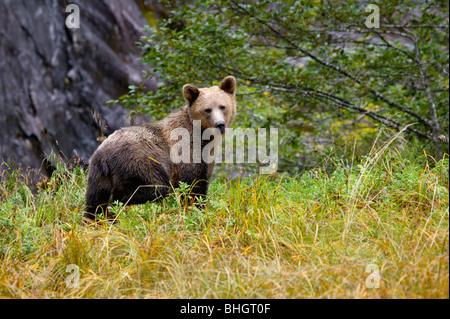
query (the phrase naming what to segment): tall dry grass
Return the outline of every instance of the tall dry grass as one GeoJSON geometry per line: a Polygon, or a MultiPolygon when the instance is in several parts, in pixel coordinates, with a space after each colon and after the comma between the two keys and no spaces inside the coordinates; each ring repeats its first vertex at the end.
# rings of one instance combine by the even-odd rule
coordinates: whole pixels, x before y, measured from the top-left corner
{"type": "Polygon", "coordinates": [[[1,185],[0,222],[0,296],[8,298],[449,298],[449,197],[448,156],[437,163],[425,153],[418,157],[389,145],[376,146],[367,157],[349,163],[338,156],[327,159],[337,167],[331,175],[317,168],[299,176],[256,176],[227,182],[219,177],[212,182],[206,210],[183,206],[180,199],[186,189],[179,189],[163,203],[126,207],[118,203],[112,206],[117,215],[117,223],[102,222],[94,226],[84,227],[81,221],[87,173],[78,168],[71,172],[61,163],[46,186],[35,195],[20,179],[20,170],[4,172],[4,180],[1,185]],[[379,288],[368,288],[369,270],[377,269],[380,277],[379,288]]]}

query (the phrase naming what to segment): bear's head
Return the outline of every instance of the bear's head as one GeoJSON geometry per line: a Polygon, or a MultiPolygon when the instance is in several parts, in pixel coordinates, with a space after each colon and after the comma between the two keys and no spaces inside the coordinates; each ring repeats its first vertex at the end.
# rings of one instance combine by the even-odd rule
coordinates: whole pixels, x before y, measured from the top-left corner
{"type": "Polygon", "coordinates": [[[190,83],[183,86],[183,94],[188,103],[188,111],[192,120],[200,120],[202,129],[213,128],[218,128],[223,135],[226,128],[230,126],[236,114],[236,102],[235,98],[236,84],[236,79],[232,76],[227,76],[222,81],[220,85],[207,88],[202,88],[200,89],[190,83]]]}

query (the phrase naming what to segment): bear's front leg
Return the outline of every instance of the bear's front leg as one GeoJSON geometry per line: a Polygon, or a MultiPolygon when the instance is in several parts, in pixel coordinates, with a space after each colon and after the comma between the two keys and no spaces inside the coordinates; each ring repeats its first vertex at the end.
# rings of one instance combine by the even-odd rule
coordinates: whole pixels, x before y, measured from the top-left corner
{"type": "Polygon", "coordinates": [[[204,163],[198,163],[194,164],[190,164],[180,167],[180,181],[190,185],[189,192],[186,196],[183,196],[183,202],[188,205],[192,205],[194,204],[199,208],[203,209],[205,205],[205,202],[209,184],[208,173],[208,166],[204,163]]]}
{"type": "Polygon", "coordinates": [[[196,207],[200,209],[204,209],[205,207],[206,201],[206,197],[209,185],[209,181],[205,178],[200,180],[195,180],[192,188],[191,193],[192,202],[196,207]]]}

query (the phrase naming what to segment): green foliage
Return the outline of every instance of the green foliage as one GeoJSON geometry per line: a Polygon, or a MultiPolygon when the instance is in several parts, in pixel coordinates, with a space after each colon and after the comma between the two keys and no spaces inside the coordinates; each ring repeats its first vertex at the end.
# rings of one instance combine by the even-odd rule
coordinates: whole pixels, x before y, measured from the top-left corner
{"type": "Polygon", "coordinates": [[[162,202],[127,207],[118,201],[110,206],[117,221],[102,221],[96,225],[84,226],[81,219],[86,185],[86,172],[80,169],[69,171],[61,161],[50,180],[36,191],[20,181],[26,179],[26,172],[17,170],[2,175],[0,210],[0,297],[17,298],[334,298],[448,298],[449,164],[448,156],[436,164],[426,152],[417,158],[417,150],[387,148],[382,145],[377,147],[363,159],[352,161],[340,156],[328,158],[336,168],[332,173],[316,168],[297,176],[282,175],[272,176],[257,175],[229,180],[220,177],[212,181],[204,211],[184,204],[183,197],[190,192],[188,185],[183,185],[162,202]],[[366,268],[370,263],[379,266],[381,279],[380,288],[372,289],[365,286],[366,268]],[[79,287],[67,286],[68,265],[77,266],[80,274],[79,287]]]}
{"type": "MultiPolygon", "coordinates": [[[[274,126],[280,128],[280,168],[294,172],[318,163],[317,148],[329,151],[332,146],[342,145],[355,138],[363,142],[356,152],[360,155],[368,153],[376,134],[378,125],[382,125],[397,131],[409,124],[415,123],[404,131],[410,136],[421,139],[423,147],[427,141],[432,141],[433,151],[438,158],[448,150],[448,50],[448,5],[443,1],[412,2],[398,1],[380,2],[381,29],[368,29],[365,25],[367,15],[364,2],[354,0],[342,2],[314,1],[293,1],[275,2],[263,0],[246,4],[235,1],[195,1],[185,4],[168,0],[167,7],[173,8],[168,19],[159,21],[156,26],[146,28],[148,35],[144,36],[140,45],[143,51],[142,61],[152,67],[151,73],[159,75],[158,91],[145,93],[142,88],[130,87],[130,93],[111,103],[122,103],[134,113],[143,112],[160,119],[171,110],[184,104],[181,89],[186,82],[208,87],[230,73],[238,78],[238,92],[239,112],[235,125],[246,127],[265,127],[274,126]],[[446,136],[447,144],[441,142],[440,135],[446,136]]],[[[387,137],[393,133],[386,131],[387,137]]]]}

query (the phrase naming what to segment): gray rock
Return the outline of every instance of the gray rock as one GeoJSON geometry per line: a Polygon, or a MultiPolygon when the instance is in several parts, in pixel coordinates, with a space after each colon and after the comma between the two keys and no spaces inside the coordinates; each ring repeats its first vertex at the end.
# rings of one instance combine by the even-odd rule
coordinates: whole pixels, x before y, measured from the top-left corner
{"type": "MultiPolygon", "coordinates": [[[[99,143],[96,138],[103,134],[107,135],[125,125],[128,112],[117,105],[107,108],[105,102],[125,94],[129,85],[142,82],[143,65],[137,60],[141,54],[135,45],[141,34],[143,25],[147,23],[141,11],[144,0],[127,1],[119,0],[80,0],[76,1],[54,0],[31,1],[27,0],[0,0],[0,162],[9,158],[24,165],[39,168],[46,157],[53,151],[67,161],[75,153],[87,162],[99,143]],[[65,25],[67,14],[64,9],[70,3],[78,4],[80,9],[80,29],[68,29],[65,25]]],[[[156,79],[150,79],[145,81],[148,89],[156,90],[156,79]]]]}

